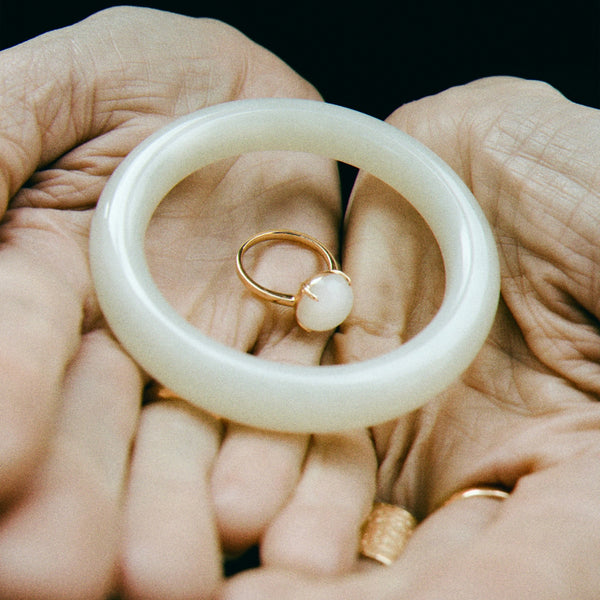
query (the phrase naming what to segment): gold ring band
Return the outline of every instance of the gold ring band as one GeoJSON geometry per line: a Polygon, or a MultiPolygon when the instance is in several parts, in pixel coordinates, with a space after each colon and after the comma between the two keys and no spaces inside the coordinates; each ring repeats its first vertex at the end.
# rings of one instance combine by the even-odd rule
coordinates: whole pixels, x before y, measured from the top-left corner
{"type": "Polygon", "coordinates": [[[503,489],[494,487],[472,487],[457,492],[451,495],[449,499],[444,502],[442,506],[445,506],[457,500],[473,498],[489,498],[499,500],[505,500],[511,495],[503,489]]]}
{"type": "Polygon", "coordinates": [[[257,296],[265,300],[289,307],[293,307],[297,301],[297,296],[279,292],[264,287],[251,278],[243,266],[243,257],[249,249],[258,244],[271,241],[285,241],[302,245],[311,249],[321,256],[327,265],[327,271],[340,271],[337,261],[331,252],[318,240],[300,232],[284,230],[272,230],[260,233],[247,240],[240,248],[237,254],[236,261],[237,272],[245,286],[257,296]]]}

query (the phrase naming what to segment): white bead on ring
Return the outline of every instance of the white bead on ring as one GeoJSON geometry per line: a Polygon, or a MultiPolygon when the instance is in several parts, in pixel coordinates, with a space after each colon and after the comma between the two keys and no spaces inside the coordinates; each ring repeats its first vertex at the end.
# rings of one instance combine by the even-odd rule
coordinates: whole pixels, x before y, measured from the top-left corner
{"type": "Polygon", "coordinates": [[[291,99],[258,99],[223,103],[183,117],[148,138],[125,159],[107,183],[98,204],[91,229],[90,254],[92,272],[102,312],[114,333],[134,359],[157,381],[197,406],[228,419],[263,428],[299,432],[328,432],[368,426],[389,420],[418,407],[445,388],[469,366],[485,340],[494,318],[499,294],[499,266],[494,240],[482,210],[460,178],[440,159],[420,143],[390,125],[355,111],[315,101],[291,99]],[[426,328],[399,348],[382,356],[350,365],[298,366],[260,359],[225,346],[204,335],[171,308],[151,278],[144,251],[144,235],[157,205],[177,183],[198,169],[225,158],[257,150],[282,150],[314,153],[348,163],[373,174],[403,195],[422,215],[437,239],[445,264],[446,288],[441,308],[426,328]]]}

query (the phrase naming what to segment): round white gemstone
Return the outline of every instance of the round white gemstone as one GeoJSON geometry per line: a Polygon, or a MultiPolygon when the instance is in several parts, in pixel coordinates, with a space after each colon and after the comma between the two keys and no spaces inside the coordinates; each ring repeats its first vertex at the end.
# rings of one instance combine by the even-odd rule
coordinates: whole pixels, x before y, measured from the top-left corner
{"type": "Polygon", "coordinates": [[[296,306],[296,318],[300,326],[309,331],[328,331],[334,329],[344,321],[352,309],[353,301],[353,292],[349,280],[340,273],[329,272],[318,275],[302,287],[296,306]]]}

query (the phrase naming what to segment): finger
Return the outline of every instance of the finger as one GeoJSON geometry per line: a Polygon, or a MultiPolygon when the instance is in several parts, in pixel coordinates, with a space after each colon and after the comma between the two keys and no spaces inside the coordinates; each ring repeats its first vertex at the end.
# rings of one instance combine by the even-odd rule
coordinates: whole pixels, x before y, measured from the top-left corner
{"type": "MultiPolygon", "coordinates": [[[[341,457],[338,463],[318,445],[310,447],[307,457],[307,437],[254,432],[244,428],[235,427],[229,431],[215,467],[213,485],[220,532],[228,550],[241,550],[262,540],[261,553],[264,561],[292,565],[300,569],[312,569],[317,562],[323,570],[345,569],[355,558],[356,546],[346,544],[346,530],[356,531],[366,511],[334,511],[327,496],[331,490],[326,477],[317,477],[317,464],[330,462],[330,472],[346,471],[347,479],[341,474],[334,488],[343,495],[353,485],[350,481],[356,473],[341,457]],[[326,520],[332,525],[329,539],[319,550],[328,562],[321,561],[306,538],[326,520]],[[309,490],[313,497],[312,510],[321,517],[310,517],[305,505],[307,498],[293,489],[297,486],[309,490]],[[296,517],[305,525],[305,531],[293,531],[296,517]],[[309,470],[299,471],[306,460],[311,466],[309,470]],[[338,518],[336,523],[330,518],[333,512],[338,518]]],[[[335,221],[338,211],[332,199],[337,197],[329,167],[311,168],[312,178],[293,178],[295,191],[279,216],[279,224],[317,237],[334,251],[337,246],[335,221]],[[320,173],[320,192],[315,188],[314,172],[320,173]],[[306,210],[307,199],[311,199],[315,207],[309,214],[306,210]],[[314,216],[320,213],[323,217],[317,221],[314,216]]],[[[249,302],[263,307],[263,325],[253,348],[254,353],[262,359],[297,364],[315,365],[321,362],[324,348],[330,335],[303,332],[294,321],[293,311],[266,306],[262,300],[248,298],[249,302]]],[[[248,256],[248,267],[255,278],[267,287],[289,293],[296,293],[301,283],[322,269],[313,253],[293,244],[274,244],[248,256]]],[[[375,470],[374,465],[366,477],[359,477],[356,484],[357,499],[371,505],[373,493],[370,483],[375,470]]],[[[285,172],[296,171],[301,164],[296,161],[285,172]]],[[[362,451],[357,451],[358,462],[365,467],[362,451]]],[[[363,449],[367,456],[372,450],[369,442],[363,449]]],[[[343,443],[339,443],[340,456],[345,456],[343,443]]]]}
{"type": "MultiPolygon", "coordinates": [[[[157,234],[149,239],[149,247],[153,253],[153,271],[166,295],[192,323],[208,335],[241,351],[252,352],[263,360],[311,365],[319,364],[329,334],[310,334],[301,330],[295,322],[293,310],[281,308],[258,299],[244,289],[236,274],[234,258],[238,248],[247,238],[262,230],[287,228],[313,234],[336,251],[339,208],[337,181],[330,162],[312,157],[299,157],[270,152],[238,159],[213,181],[214,171],[200,173],[182,183],[160,208],[152,226],[157,234]],[[182,239],[190,240],[179,252],[179,256],[200,257],[197,261],[178,262],[174,274],[172,254],[182,239]],[[242,206],[239,199],[240,181],[248,181],[246,198],[242,206]],[[202,256],[210,257],[211,274],[201,263],[202,256]],[[187,290],[164,284],[168,281],[181,281],[187,290]],[[157,233],[173,235],[173,243],[164,244],[164,236],[157,233]],[[199,189],[208,195],[203,202],[198,202],[199,189]],[[189,280],[198,281],[199,290],[189,285],[189,280]],[[231,216],[224,226],[222,218],[224,212],[231,216]],[[185,269],[194,269],[198,274],[187,275],[185,269]]],[[[306,452],[308,437],[259,431],[230,424],[213,470],[212,487],[219,530],[226,551],[236,553],[258,543],[267,525],[288,498],[297,482],[306,452]]],[[[302,282],[324,268],[315,254],[295,244],[277,244],[258,248],[247,257],[246,267],[262,285],[286,292],[296,293],[302,282]]]]}
{"type": "MultiPolygon", "coordinates": [[[[387,185],[367,173],[361,172],[354,187],[347,216],[344,246],[344,269],[352,278],[355,300],[352,312],[335,337],[333,347],[334,361],[338,363],[360,362],[393,350],[412,337],[428,324],[440,305],[444,289],[444,275],[441,254],[431,232],[425,222],[405,199],[387,185]]],[[[378,494],[383,500],[390,496],[386,482],[395,478],[402,466],[401,460],[410,444],[415,415],[409,415],[392,423],[378,425],[373,428],[373,440],[381,462],[378,494]]]]}
{"type": "MultiPolygon", "coordinates": [[[[599,489],[595,479],[597,467],[597,452],[574,453],[570,459],[522,477],[508,500],[494,504],[494,500],[473,499],[456,501],[434,513],[430,521],[454,546],[454,552],[448,553],[442,569],[434,570],[418,595],[419,583],[414,580],[409,591],[419,598],[437,598],[443,594],[463,600],[472,600],[483,595],[496,600],[529,596],[545,600],[593,597],[600,583],[595,567],[599,554],[596,535],[589,535],[597,526],[597,496],[599,489]],[[469,530],[473,521],[479,525],[466,540],[461,540],[462,533],[469,530]]],[[[432,552],[434,541],[432,536],[422,551],[413,553],[412,569],[432,552]]]]}
{"type": "Polygon", "coordinates": [[[27,479],[47,447],[61,399],[61,390],[65,369],[79,347],[83,315],[82,306],[87,303],[90,293],[85,256],[64,231],[71,228],[87,231],[89,216],[83,213],[75,216],[72,223],[56,224],[50,219],[34,219],[30,210],[10,211],[5,218],[0,231],[0,338],[0,377],[3,382],[3,392],[0,398],[0,420],[2,431],[0,438],[0,498],[14,494],[27,479]],[[56,230],[63,225],[64,229],[58,235],[56,230]]]}
{"type": "MultiPolygon", "coordinates": [[[[231,423],[215,464],[212,479],[212,488],[221,539],[226,550],[233,553],[240,552],[259,542],[275,517],[292,495],[300,479],[306,477],[302,469],[306,459],[310,439],[309,435],[301,435],[262,431],[231,423]]],[[[310,335],[293,327],[287,335],[276,339],[273,346],[265,345],[257,355],[264,359],[299,363],[318,364],[327,335],[310,335]]],[[[271,330],[270,337],[275,337],[271,330]]]]}
{"type": "Polygon", "coordinates": [[[214,467],[211,484],[220,536],[226,552],[238,553],[259,542],[268,525],[291,495],[299,479],[309,440],[307,436],[260,431],[231,423],[214,467]]]}
{"type": "Polygon", "coordinates": [[[0,598],[99,598],[109,594],[113,581],[113,571],[119,541],[118,530],[122,489],[126,473],[129,449],[136,424],[141,385],[139,370],[106,333],[94,332],[84,336],[80,350],[70,365],[65,378],[62,406],[48,459],[39,465],[38,473],[21,499],[8,507],[0,522],[0,598]]]}
{"type": "Polygon", "coordinates": [[[151,403],[142,410],[131,467],[130,478],[123,530],[123,536],[120,566],[120,590],[124,598],[176,598],[207,597],[217,585],[221,575],[221,556],[209,488],[209,475],[220,440],[220,429],[215,419],[180,402],[170,400],[151,403]]]}
{"type": "MultiPolygon", "coordinates": [[[[388,568],[367,559],[354,573],[334,578],[317,579],[272,568],[241,575],[227,583],[219,600],[231,600],[276,597],[285,600],[298,600],[305,598],[313,600],[357,600],[368,598],[375,600],[396,600],[400,597],[412,597],[412,585],[425,587],[430,579],[438,574],[443,575],[449,560],[480,536],[482,532],[494,522],[502,508],[498,501],[484,498],[474,500],[470,503],[457,502],[432,515],[415,530],[401,557],[388,568]]],[[[441,597],[460,598],[455,594],[441,597]]]]}
{"type": "Polygon", "coordinates": [[[355,295],[355,302],[351,315],[341,327],[341,334],[335,337],[336,360],[343,363],[361,361],[394,349],[422,329],[434,315],[440,302],[444,283],[441,255],[429,229],[417,212],[395,191],[372,176],[361,173],[353,191],[347,219],[344,249],[344,268],[352,278],[355,295]],[[372,257],[379,257],[374,265],[372,257]]]}
{"type": "Polygon", "coordinates": [[[262,564],[315,574],[334,574],[348,571],[355,565],[360,527],[372,505],[375,489],[376,462],[370,437],[366,431],[362,430],[357,432],[314,436],[300,482],[291,498],[264,534],[261,549],[262,564]]]}

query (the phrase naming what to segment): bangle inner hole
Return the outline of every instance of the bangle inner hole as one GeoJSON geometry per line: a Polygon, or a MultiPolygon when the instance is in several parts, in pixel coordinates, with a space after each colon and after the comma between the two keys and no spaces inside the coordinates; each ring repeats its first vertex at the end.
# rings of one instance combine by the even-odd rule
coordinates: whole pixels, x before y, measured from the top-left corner
{"type": "MultiPolygon", "coordinates": [[[[445,285],[443,263],[438,245],[425,221],[401,195],[378,179],[361,171],[352,189],[351,178],[358,172],[354,167],[302,152],[253,152],[206,166],[179,183],[155,210],[146,235],[146,257],[156,285],[173,307],[206,335],[229,346],[272,360],[295,362],[294,349],[298,349],[297,361],[326,364],[361,361],[391,351],[413,337],[429,323],[441,305],[445,285]],[[234,259],[241,244],[253,234],[270,229],[291,229],[315,236],[333,251],[352,280],[355,309],[338,330],[325,336],[305,333],[296,326],[293,310],[252,297],[237,276],[234,259]],[[347,206],[343,235],[345,246],[342,258],[335,248],[347,206]],[[266,351],[279,345],[281,351],[266,351]]],[[[325,268],[323,259],[309,248],[289,241],[262,242],[249,249],[243,258],[246,271],[259,284],[273,290],[294,295],[302,283],[325,268]]]]}

